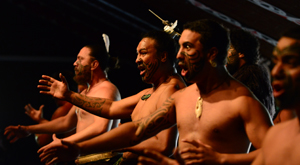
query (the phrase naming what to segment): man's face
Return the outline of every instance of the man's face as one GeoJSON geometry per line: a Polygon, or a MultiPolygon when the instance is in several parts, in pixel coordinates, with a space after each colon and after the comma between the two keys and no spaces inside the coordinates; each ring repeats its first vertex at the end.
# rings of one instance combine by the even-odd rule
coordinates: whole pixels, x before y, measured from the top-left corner
{"type": "Polygon", "coordinates": [[[229,73],[233,75],[239,68],[239,55],[236,50],[231,46],[233,45],[231,45],[228,51],[227,58],[227,62],[226,66],[228,71],[229,71],[229,73]]]}
{"type": "Polygon", "coordinates": [[[286,108],[291,108],[299,101],[300,83],[300,46],[299,41],[291,38],[286,37],[282,37],[278,42],[273,52],[273,61],[275,65],[271,73],[273,79],[272,83],[273,89],[273,94],[275,98],[277,106],[283,109],[286,108]]]}
{"type": "Polygon", "coordinates": [[[179,60],[178,66],[182,69],[180,74],[184,77],[187,82],[193,83],[196,77],[197,74],[201,72],[203,68],[205,63],[206,57],[203,52],[203,46],[200,42],[200,40],[199,40],[201,36],[199,33],[191,31],[192,30],[184,30],[181,35],[179,42],[180,48],[177,55],[177,59],[179,60]]]}
{"type": "Polygon", "coordinates": [[[91,51],[89,48],[85,47],[83,47],[80,51],[78,55],[77,56],[77,60],[73,63],[74,67],[75,75],[73,79],[79,84],[85,84],[91,80],[91,64],[92,60],[90,55],[89,55],[91,51]]]}
{"type": "Polygon", "coordinates": [[[136,62],[140,71],[140,76],[142,76],[142,80],[147,83],[153,83],[153,78],[160,65],[160,55],[159,57],[156,47],[155,49],[155,45],[156,41],[150,38],[143,38],[139,43],[137,47],[137,55],[136,62]]]}

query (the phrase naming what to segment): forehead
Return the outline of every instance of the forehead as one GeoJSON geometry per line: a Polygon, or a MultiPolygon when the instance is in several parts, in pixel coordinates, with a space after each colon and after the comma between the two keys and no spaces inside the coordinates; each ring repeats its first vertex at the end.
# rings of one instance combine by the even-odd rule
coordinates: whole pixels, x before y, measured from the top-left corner
{"type": "Polygon", "coordinates": [[[273,51],[273,55],[278,56],[283,56],[291,54],[298,55],[300,55],[300,42],[298,40],[291,38],[287,37],[283,37],[278,41],[277,45],[273,51]]]}
{"type": "Polygon", "coordinates": [[[194,32],[190,30],[187,29],[183,31],[179,40],[179,43],[182,44],[187,42],[195,44],[198,44],[196,43],[200,44],[200,40],[201,34],[197,33],[199,32],[194,32]]]}
{"type": "Polygon", "coordinates": [[[80,51],[78,55],[79,56],[85,57],[89,56],[91,51],[90,48],[86,47],[83,47],[80,51]]]}
{"type": "Polygon", "coordinates": [[[154,39],[148,38],[143,38],[139,43],[137,47],[137,51],[141,50],[142,49],[155,49],[155,43],[156,43],[154,39]]]}
{"type": "Polygon", "coordinates": [[[296,40],[292,38],[286,37],[282,37],[278,42],[276,47],[278,50],[282,50],[286,48],[295,44],[296,42],[297,44],[297,40],[296,40]]]}

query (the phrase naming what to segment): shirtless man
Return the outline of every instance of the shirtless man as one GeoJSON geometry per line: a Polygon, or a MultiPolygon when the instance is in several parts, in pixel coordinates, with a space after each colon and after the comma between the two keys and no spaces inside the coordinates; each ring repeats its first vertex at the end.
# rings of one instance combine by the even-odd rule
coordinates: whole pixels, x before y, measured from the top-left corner
{"type": "MultiPolygon", "coordinates": [[[[25,112],[32,120],[33,120],[39,124],[42,123],[49,122],[48,120],[43,117],[43,111],[44,105],[42,105],[37,109],[33,108],[30,103],[24,106],[25,112]]],[[[71,108],[74,105],[64,100],[56,99],[54,98],[55,103],[57,107],[57,108],[53,113],[50,120],[54,120],[56,118],[67,115],[71,108]]],[[[35,134],[35,140],[39,146],[40,147],[44,146],[48,144],[53,141],[52,136],[52,134],[35,134]]],[[[85,88],[86,90],[86,84],[78,84],[73,80],[72,79],[70,85],[69,83],[69,88],[75,90],[77,86],[77,92],[82,92],[85,88]]],[[[65,133],[56,135],[61,138],[69,136],[72,134],[74,134],[76,130],[75,130],[65,133]]],[[[70,79],[73,78],[73,74],[72,74],[68,71],[64,73],[66,73],[70,79]]],[[[55,73],[54,75],[55,77],[59,77],[59,73],[55,73]]]]}
{"type": "MultiPolygon", "coordinates": [[[[182,157],[186,163],[226,164],[250,164],[257,154],[258,150],[246,155],[251,141],[256,148],[261,148],[261,142],[272,123],[267,111],[245,86],[238,82],[229,75],[225,68],[228,44],[229,44],[227,31],[219,24],[210,20],[201,20],[186,24],[179,41],[180,47],[177,57],[179,61],[179,65],[182,69],[181,73],[187,81],[193,84],[181,90],[176,92],[166,100],[160,108],[149,116],[137,121],[126,123],[111,131],[86,141],[77,144],[73,143],[63,142],[68,147],[57,147],[46,150],[39,156],[43,159],[50,159],[54,162],[61,160],[75,159],[79,153],[86,153],[104,151],[131,146],[140,142],[145,139],[154,135],[163,129],[168,128],[176,124],[179,132],[179,148],[182,157]],[[60,153],[68,151],[69,155],[60,156],[60,153]]],[[[101,99],[90,98],[71,92],[63,91],[59,92],[55,87],[53,83],[51,87],[43,87],[51,91],[46,92],[56,97],[66,99],[77,105],[88,109],[90,104],[91,105],[105,101],[101,99]]],[[[97,107],[91,106],[89,108],[94,110],[104,108],[103,103],[97,107]]],[[[146,159],[138,159],[143,163],[146,159]]],[[[49,83],[45,80],[44,84],[49,83]]],[[[47,78],[52,82],[54,80],[47,78]]],[[[167,159],[175,162],[175,160],[167,159]]]]}
{"type": "Polygon", "coordinates": [[[271,117],[273,117],[275,113],[275,106],[269,72],[265,66],[258,64],[260,58],[259,49],[259,43],[256,37],[249,32],[242,29],[230,29],[230,47],[228,51],[228,54],[226,67],[228,71],[232,76],[245,85],[250,89],[257,98],[267,109],[271,117]]]}
{"type": "MultiPolygon", "coordinates": [[[[174,65],[176,49],[174,40],[166,33],[162,31],[151,31],[143,36],[137,47],[137,54],[136,63],[143,81],[153,85],[153,87],[143,90],[135,95],[129,97],[118,101],[112,101],[105,99],[101,99],[101,109],[89,108],[88,111],[94,114],[107,118],[118,118],[125,119],[131,117],[132,121],[136,121],[154,112],[158,107],[162,106],[163,102],[176,91],[186,86],[182,78],[175,72],[174,65]]],[[[158,151],[164,155],[170,156],[176,145],[177,136],[177,130],[175,126],[174,128],[167,129],[159,133],[155,136],[135,146],[123,150],[126,151],[132,151],[123,153],[123,157],[121,160],[121,164],[136,164],[138,156],[132,152],[141,152],[146,148],[158,151]]],[[[58,86],[65,84],[47,76],[43,76],[45,79],[53,81],[53,86],[56,82],[58,86]]],[[[121,137],[118,139],[122,139],[125,137],[121,137]]],[[[80,95],[80,96],[84,97],[86,96],[80,95]]],[[[40,152],[44,149],[43,147],[40,152]]]]}
{"type": "Polygon", "coordinates": [[[274,80],[272,83],[274,92],[274,96],[278,107],[286,110],[295,111],[297,115],[297,117],[288,121],[278,124],[277,124],[269,130],[263,142],[262,148],[260,153],[253,163],[253,165],[283,165],[300,164],[300,138],[299,140],[300,132],[299,134],[300,126],[299,122],[300,108],[300,98],[299,94],[300,90],[300,84],[299,80],[300,76],[300,29],[298,26],[297,28],[291,29],[285,32],[279,40],[273,52],[273,61],[275,65],[272,70],[271,74],[274,80]]]}
{"type": "MultiPolygon", "coordinates": [[[[78,142],[91,138],[95,136],[103,133],[111,129],[112,121],[104,118],[99,117],[88,112],[80,108],[73,105],[67,115],[57,118],[48,122],[43,123],[34,125],[26,126],[18,125],[20,126],[9,126],[5,128],[4,134],[7,135],[7,139],[10,139],[10,142],[14,142],[20,138],[26,137],[33,133],[47,133],[51,134],[56,133],[62,133],[70,131],[76,128],[76,132],[77,133],[63,139],[67,141],[78,142]]],[[[120,94],[116,86],[109,81],[106,74],[105,70],[108,66],[108,55],[103,44],[103,48],[97,45],[89,45],[82,48],[77,56],[77,60],[74,62],[74,66],[75,74],[74,80],[80,84],[86,83],[89,87],[81,92],[82,95],[105,98],[113,100],[120,100],[120,94]]],[[[53,142],[45,146],[51,146],[55,142],[53,142]]]]}

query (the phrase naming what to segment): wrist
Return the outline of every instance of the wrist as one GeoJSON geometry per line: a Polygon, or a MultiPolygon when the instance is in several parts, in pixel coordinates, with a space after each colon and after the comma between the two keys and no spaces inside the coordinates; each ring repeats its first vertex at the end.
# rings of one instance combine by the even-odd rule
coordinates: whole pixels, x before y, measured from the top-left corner
{"type": "Polygon", "coordinates": [[[28,134],[28,136],[32,134],[32,132],[31,132],[29,127],[31,126],[26,126],[20,125],[19,128],[20,129],[24,131],[28,134]]]}
{"type": "Polygon", "coordinates": [[[74,92],[69,90],[64,94],[64,99],[68,101],[71,101],[71,97],[74,92]]]}
{"type": "Polygon", "coordinates": [[[219,164],[222,165],[226,165],[228,161],[227,160],[227,156],[229,155],[225,154],[219,154],[219,164]]]}

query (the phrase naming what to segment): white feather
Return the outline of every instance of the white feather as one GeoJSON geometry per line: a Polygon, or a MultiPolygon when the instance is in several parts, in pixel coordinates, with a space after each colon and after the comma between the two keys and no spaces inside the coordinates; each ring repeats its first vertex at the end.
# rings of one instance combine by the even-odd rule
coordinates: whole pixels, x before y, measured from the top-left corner
{"type": "Polygon", "coordinates": [[[102,35],[105,45],[107,52],[109,52],[109,49],[110,43],[108,35],[107,36],[104,32],[102,35]]]}

